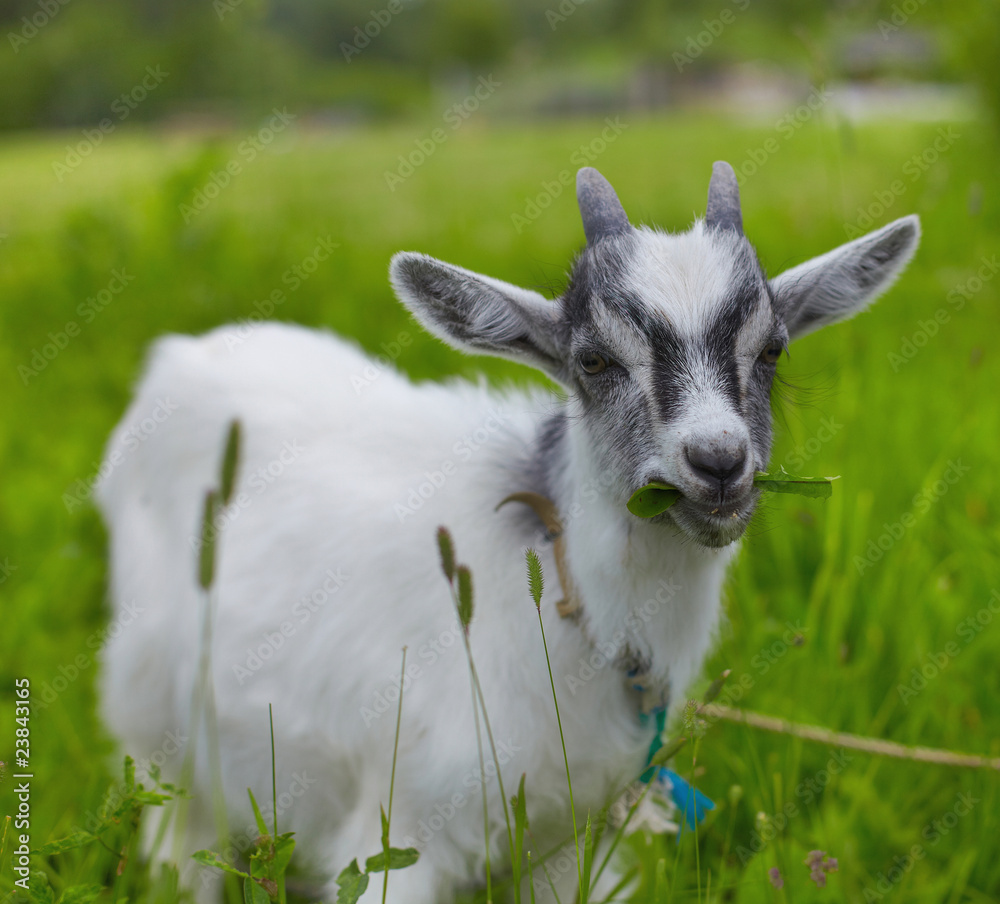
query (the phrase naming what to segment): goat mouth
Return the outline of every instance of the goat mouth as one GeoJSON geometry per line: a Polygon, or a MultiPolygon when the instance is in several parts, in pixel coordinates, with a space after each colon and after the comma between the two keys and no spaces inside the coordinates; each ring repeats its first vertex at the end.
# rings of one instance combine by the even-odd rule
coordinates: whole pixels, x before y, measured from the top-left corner
{"type": "Polygon", "coordinates": [[[683,495],[669,511],[675,524],[694,541],[709,548],[719,548],[729,545],[739,539],[745,531],[755,511],[757,494],[753,494],[739,501],[705,505],[694,501],[683,495]]]}

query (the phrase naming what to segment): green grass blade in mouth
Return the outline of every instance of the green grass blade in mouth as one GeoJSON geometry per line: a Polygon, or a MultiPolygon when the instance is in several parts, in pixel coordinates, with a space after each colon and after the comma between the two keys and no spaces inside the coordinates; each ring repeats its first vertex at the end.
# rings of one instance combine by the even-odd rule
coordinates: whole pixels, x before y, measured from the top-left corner
{"type": "MultiPolygon", "coordinates": [[[[832,482],[837,477],[799,477],[788,474],[782,467],[775,472],[759,472],[754,479],[754,484],[764,491],[800,495],[813,498],[829,498],[832,493],[832,482]]],[[[672,506],[682,495],[678,489],[668,484],[654,482],[644,486],[632,494],[627,503],[628,510],[637,517],[650,518],[660,514],[672,506]]]]}
{"type": "Polygon", "coordinates": [[[754,477],[754,484],[763,490],[773,492],[795,494],[815,498],[829,498],[832,493],[832,481],[839,478],[833,477],[799,477],[788,474],[782,467],[776,473],[760,472],[754,477]]]}

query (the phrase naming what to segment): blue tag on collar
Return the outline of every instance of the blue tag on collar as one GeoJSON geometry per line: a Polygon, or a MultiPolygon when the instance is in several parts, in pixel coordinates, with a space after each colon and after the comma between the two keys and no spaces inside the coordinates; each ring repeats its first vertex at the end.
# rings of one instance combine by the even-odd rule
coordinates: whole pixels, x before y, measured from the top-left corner
{"type": "MultiPolygon", "coordinates": [[[[662,767],[648,767],[640,777],[641,782],[648,783],[653,780],[664,785],[669,782],[670,786],[670,796],[688,827],[693,831],[699,822],[703,820],[707,812],[715,807],[714,802],[694,787],[673,770],[662,767]]],[[[666,709],[655,712],[656,734],[650,746],[646,761],[648,765],[659,750],[663,747],[662,734],[665,729],[666,719],[666,709]]],[[[648,715],[641,715],[641,719],[644,725],[649,721],[648,715]]]]}

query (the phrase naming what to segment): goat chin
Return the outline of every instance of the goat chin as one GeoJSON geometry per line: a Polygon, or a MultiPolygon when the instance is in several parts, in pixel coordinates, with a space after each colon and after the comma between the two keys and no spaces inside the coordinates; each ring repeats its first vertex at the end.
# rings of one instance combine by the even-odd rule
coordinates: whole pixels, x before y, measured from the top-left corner
{"type": "MultiPolygon", "coordinates": [[[[528,813],[539,852],[568,842],[570,821],[563,759],[537,617],[525,586],[523,548],[537,548],[548,580],[542,608],[579,816],[595,813],[640,773],[654,729],[640,724],[635,697],[615,663],[628,647],[675,690],[675,704],[706,651],[718,619],[721,582],[734,548],[708,550],[661,526],[629,524],[623,501],[603,492],[598,469],[578,442],[566,450],[573,463],[550,489],[564,517],[567,557],[584,613],[578,621],[558,617],[557,567],[539,521],[525,506],[494,507],[513,491],[538,490],[536,459],[540,428],[557,403],[549,394],[492,394],[484,386],[413,384],[333,335],[273,323],[252,328],[223,327],[201,338],[170,336],[157,343],[134,401],[110,440],[98,499],[110,529],[112,597],[121,626],[103,651],[102,710],[107,723],[138,761],[140,779],[154,763],[175,780],[188,745],[205,601],[195,579],[199,526],[205,491],[216,485],[225,433],[233,417],[243,424],[243,448],[235,494],[219,520],[211,659],[224,792],[237,860],[257,835],[245,790],[270,799],[269,703],[274,707],[278,831],[295,831],[302,869],[330,885],[342,868],[381,850],[380,804],[387,804],[403,647],[406,665],[390,842],[420,850],[418,863],[390,877],[389,900],[412,903],[449,901],[456,889],[483,879],[482,787],[486,786],[495,868],[504,864],[503,803],[490,752],[481,771],[462,633],[440,566],[434,531],[443,523],[454,537],[458,559],[472,568],[476,604],[470,639],[508,797],[525,773],[528,813]]],[[[202,730],[196,754],[186,850],[214,846],[210,772],[202,730]]],[[[207,898],[215,894],[215,880],[190,868],[187,880],[207,898]]],[[[573,868],[554,873],[568,898],[576,882],[573,868]]],[[[365,902],[382,892],[374,881],[365,902]]]]}

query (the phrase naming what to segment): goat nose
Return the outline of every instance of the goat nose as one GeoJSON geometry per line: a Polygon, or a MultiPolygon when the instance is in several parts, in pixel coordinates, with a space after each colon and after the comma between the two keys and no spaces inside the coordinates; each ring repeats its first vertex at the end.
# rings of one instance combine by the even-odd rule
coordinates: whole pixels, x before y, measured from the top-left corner
{"type": "Polygon", "coordinates": [[[741,446],[720,448],[695,446],[696,447],[686,447],[685,451],[687,459],[693,470],[700,476],[725,482],[730,478],[742,472],[746,462],[746,450],[741,446]]]}

